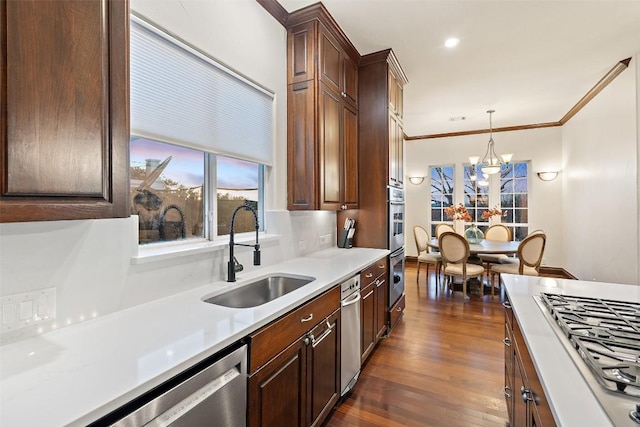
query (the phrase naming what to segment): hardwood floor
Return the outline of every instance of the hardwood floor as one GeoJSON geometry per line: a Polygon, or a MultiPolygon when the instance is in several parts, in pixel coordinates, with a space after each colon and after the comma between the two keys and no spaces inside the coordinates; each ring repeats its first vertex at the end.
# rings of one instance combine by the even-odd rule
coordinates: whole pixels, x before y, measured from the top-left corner
{"type": "Polygon", "coordinates": [[[507,426],[507,411],[503,393],[504,369],[504,318],[499,291],[495,297],[474,295],[464,304],[461,292],[435,291],[435,275],[430,275],[427,290],[425,286],[424,267],[421,272],[420,285],[416,285],[416,266],[410,263],[406,268],[405,279],[406,308],[404,318],[388,338],[381,341],[365,365],[354,389],[334,411],[326,423],[325,427],[352,426],[447,426],[507,426]]]}

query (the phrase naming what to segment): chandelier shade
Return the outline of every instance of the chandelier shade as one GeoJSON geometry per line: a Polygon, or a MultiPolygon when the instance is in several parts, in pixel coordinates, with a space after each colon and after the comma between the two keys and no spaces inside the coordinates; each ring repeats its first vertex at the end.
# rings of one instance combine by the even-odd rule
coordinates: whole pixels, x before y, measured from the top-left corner
{"type": "MultiPolygon", "coordinates": [[[[487,175],[492,175],[500,172],[503,165],[508,165],[512,158],[512,154],[503,154],[502,156],[498,156],[495,151],[495,143],[492,136],[492,115],[496,110],[488,110],[490,125],[490,137],[487,145],[487,149],[483,158],[479,165],[482,172],[487,175]]],[[[470,156],[469,159],[474,168],[477,163],[478,165],[479,156],[470,156]]]]}

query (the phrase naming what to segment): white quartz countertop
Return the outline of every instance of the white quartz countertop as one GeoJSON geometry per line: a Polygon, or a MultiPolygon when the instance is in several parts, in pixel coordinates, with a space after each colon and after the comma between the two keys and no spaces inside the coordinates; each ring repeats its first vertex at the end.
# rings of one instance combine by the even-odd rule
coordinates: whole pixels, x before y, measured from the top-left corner
{"type": "Polygon", "coordinates": [[[0,425],[10,427],[84,425],[99,418],[200,361],[230,345],[308,300],[348,278],[389,253],[387,250],[359,248],[347,249],[331,248],[275,265],[262,267],[250,273],[239,273],[236,283],[218,282],[101,317],[79,324],[0,347],[0,425]],[[316,277],[314,281],[276,300],[254,308],[234,309],[203,303],[203,299],[272,273],[283,273],[316,277]]]}
{"type": "Polygon", "coordinates": [[[558,425],[567,427],[580,426],[592,426],[605,427],[613,425],[600,405],[565,348],[562,344],[534,298],[542,292],[618,300],[632,302],[640,302],[640,286],[631,285],[510,275],[502,275],[515,316],[522,330],[527,347],[531,355],[546,395],[558,425]]]}

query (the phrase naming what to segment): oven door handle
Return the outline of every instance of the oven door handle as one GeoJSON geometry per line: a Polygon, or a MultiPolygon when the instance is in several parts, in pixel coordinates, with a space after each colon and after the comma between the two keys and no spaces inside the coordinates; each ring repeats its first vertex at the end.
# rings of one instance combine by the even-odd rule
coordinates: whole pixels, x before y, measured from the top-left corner
{"type": "Polygon", "coordinates": [[[361,295],[359,291],[358,291],[354,293],[354,295],[350,299],[346,299],[340,303],[342,307],[348,307],[346,306],[352,305],[356,303],[361,300],[361,295]]]}

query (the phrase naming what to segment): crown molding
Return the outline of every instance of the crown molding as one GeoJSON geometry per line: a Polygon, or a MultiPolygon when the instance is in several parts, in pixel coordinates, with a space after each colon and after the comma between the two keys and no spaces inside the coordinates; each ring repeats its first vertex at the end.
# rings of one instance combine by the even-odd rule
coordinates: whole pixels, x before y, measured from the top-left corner
{"type": "MultiPolygon", "coordinates": [[[[497,128],[493,128],[493,132],[516,131],[543,128],[562,126],[565,124],[579,111],[619,75],[628,68],[632,57],[620,61],[583,96],[559,121],[555,122],[540,123],[497,128]]],[[[475,130],[435,134],[412,136],[403,135],[405,140],[418,140],[470,135],[489,133],[490,129],[480,129],[475,130]]]]}

